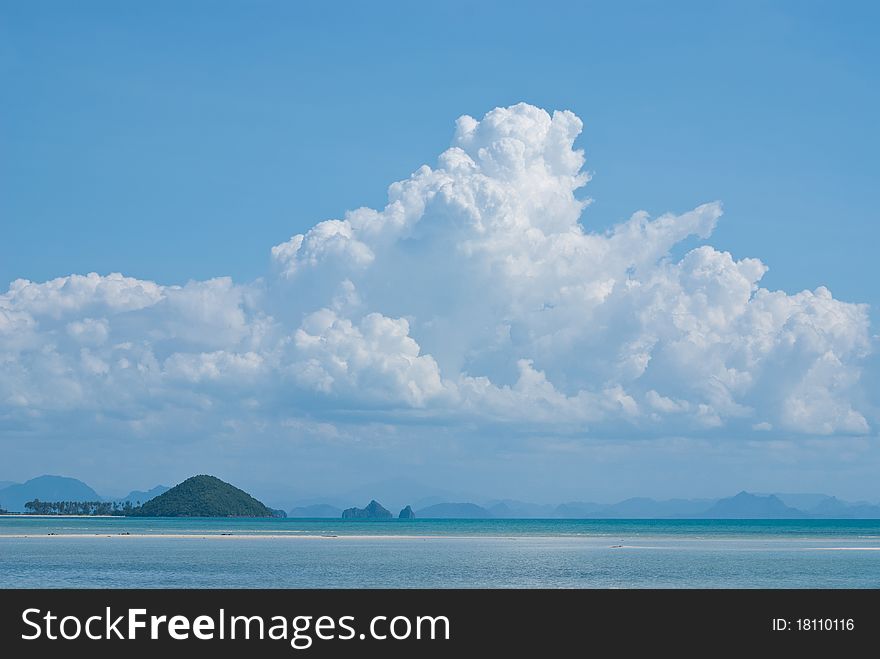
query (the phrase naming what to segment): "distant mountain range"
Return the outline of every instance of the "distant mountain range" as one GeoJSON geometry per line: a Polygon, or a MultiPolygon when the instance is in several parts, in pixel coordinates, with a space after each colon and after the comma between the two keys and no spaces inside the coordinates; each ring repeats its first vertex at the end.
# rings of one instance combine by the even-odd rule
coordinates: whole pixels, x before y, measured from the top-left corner
{"type": "Polygon", "coordinates": [[[50,475],[45,475],[27,481],[21,484],[10,485],[0,491],[0,507],[12,512],[23,512],[25,508],[25,503],[37,499],[44,501],[103,501],[102,497],[90,487],[81,481],[73,478],[50,475]]]}
{"type": "Polygon", "coordinates": [[[313,504],[310,505],[295,507],[288,512],[288,517],[295,518],[340,518],[342,514],[343,509],[327,504],[313,504]]]}
{"type": "Polygon", "coordinates": [[[135,490],[131,492],[125,497],[117,500],[123,503],[127,501],[135,505],[143,504],[164,493],[171,489],[167,486],[159,485],[147,491],[143,491],[135,490]]]}
{"type": "Polygon", "coordinates": [[[507,499],[505,500],[492,500],[484,503],[483,506],[494,518],[507,518],[511,519],[520,518],[546,518],[554,516],[555,505],[549,504],[537,504],[507,499]]]}
{"type": "Polygon", "coordinates": [[[709,499],[684,499],[658,500],[640,497],[627,499],[613,504],[603,504],[588,502],[572,502],[561,504],[555,508],[552,517],[575,518],[668,518],[698,516],[710,508],[716,501],[709,499]]]}
{"type": "Polygon", "coordinates": [[[573,502],[557,506],[552,517],[581,518],[667,518],[749,519],[856,518],[880,519],[880,506],[862,503],[850,503],[825,495],[758,495],[743,491],[734,496],[716,500],[698,499],[676,499],[661,501],[645,498],[630,499],[614,504],[602,504],[573,502]],[[804,508],[787,505],[794,501],[800,501],[804,508]]]}
{"type": "MultiPolygon", "coordinates": [[[[445,502],[431,505],[415,511],[415,517],[425,519],[489,519],[493,518],[622,519],[651,518],[680,519],[796,519],[819,518],[880,519],[880,506],[862,502],[850,503],[825,495],[760,495],[741,492],[735,496],[719,499],[676,499],[661,501],[648,498],[632,498],[613,504],[603,504],[587,502],[571,502],[554,506],[506,500],[489,502],[484,507],[470,502],[445,502]],[[794,501],[799,499],[810,506],[806,510],[787,505],[785,501],[794,501]]],[[[328,506],[324,517],[338,517],[337,510],[328,506]]],[[[307,509],[296,509],[299,514],[290,516],[306,516],[307,509]]]]}
{"type": "Polygon", "coordinates": [[[719,519],[735,518],[740,519],[788,519],[809,517],[807,513],[798,509],[785,505],[781,499],[774,495],[762,496],[751,494],[744,491],[732,497],[722,499],[713,504],[708,510],[701,514],[708,518],[719,519]]]}
{"type": "Polygon", "coordinates": [[[103,497],[88,485],[74,478],[52,475],[43,475],[21,483],[0,482],[0,508],[13,512],[24,512],[26,502],[38,499],[44,502],[68,501],[83,502],[117,501],[123,503],[128,501],[134,504],[146,502],[168,490],[166,486],[159,485],[147,491],[133,491],[123,498],[103,497]]]}
{"type": "Polygon", "coordinates": [[[484,518],[492,518],[494,515],[487,509],[472,503],[440,503],[415,511],[416,518],[444,518],[451,519],[484,518]]]}
{"type": "MultiPolygon", "coordinates": [[[[405,491],[413,491],[412,505],[416,518],[485,518],[513,519],[518,518],[598,518],[617,519],[630,518],[805,519],[809,518],[880,519],[880,505],[863,501],[849,502],[821,493],[755,493],[741,492],[735,496],[718,499],[681,499],[659,500],[641,497],[610,503],[573,501],[560,504],[537,504],[509,499],[488,501],[462,496],[435,488],[420,486],[403,479],[378,484],[376,489],[392,496],[387,502],[379,494],[362,496],[370,491],[368,487],[358,488],[338,498],[317,498],[300,500],[287,514],[291,517],[340,519],[344,509],[357,505],[359,495],[361,501],[373,499],[381,501],[395,511],[409,504],[405,491]]],[[[44,502],[65,501],[107,501],[130,502],[134,505],[143,504],[167,492],[170,488],[160,485],[145,491],[134,490],[123,498],[102,496],[82,481],[64,476],[44,475],[22,483],[0,482],[0,508],[13,512],[24,512],[24,503],[37,499],[44,502]]]]}

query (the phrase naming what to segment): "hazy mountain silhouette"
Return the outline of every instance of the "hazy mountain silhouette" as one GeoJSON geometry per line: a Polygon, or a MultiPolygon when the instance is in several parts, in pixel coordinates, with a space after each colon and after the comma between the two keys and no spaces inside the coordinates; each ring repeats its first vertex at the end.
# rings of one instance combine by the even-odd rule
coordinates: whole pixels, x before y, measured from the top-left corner
{"type": "Polygon", "coordinates": [[[743,491],[735,496],[719,500],[704,512],[695,516],[716,519],[768,519],[803,518],[809,516],[803,511],[787,506],[776,495],[760,496],[743,491]]]}
{"type": "Polygon", "coordinates": [[[521,519],[526,518],[548,518],[553,517],[555,506],[551,505],[529,503],[516,500],[505,499],[505,500],[487,502],[484,506],[495,518],[521,519]]]}
{"type": "Polygon", "coordinates": [[[125,497],[121,499],[117,500],[123,502],[128,501],[135,505],[139,503],[142,504],[166,492],[170,489],[168,486],[158,485],[146,491],[133,490],[125,497]]]}
{"type": "Polygon", "coordinates": [[[288,512],[288,517],[295,518],[340,518],[342,514],[343,509],[327,504],[314,504],[312,505],[295,507],[288,512]]]}
{"type": "Polygon", "coordinates": [[[840,500],[835,497],[827,497],[816,506],[808,511],[811,515],[828,518],[872,519],[876,519],[880,518],[880,506],[862,502],[852,503],[840,500]]]}
{"type": "Polygon", "coordinates": [[[658,500],[642,497],[637,497],[611,504],[603,504],[591,502],[570,502],[561,504],[554,509],[552,516],[562,518],[668,518],[689,517],[705,510],[716,501],[711,499],[682,499],[658,500]]]}
{"type": "Polygon", "coordinates": [[[447,502],[433,505],[423,509],[416,511],[416,518],[432,518],[436,519],[440,518],[459,519],[485,519],[493,517],[492,513],[487,509],[472,503],[453,503],[447,502]]]}
{"type": "Polygon", "coordinates": [[[53,475],[44,475],[32,479],[20,484],[14,484],[0,490],[0,507],[12,512],[24,512],[26,502],[36,499],[46,502],[65,501],[102,501],[102,497],[90,487],[81,481],[73,478],[53,475]]]}
{"type": "Polygon", "coordinates": [[[757,496],[776,496],[787,506],[804,511],[808,511],[819,505],[824,501],[833,497],[820,493],[786,493],[774,492],[770,493],[752,492],[757,496]]]}

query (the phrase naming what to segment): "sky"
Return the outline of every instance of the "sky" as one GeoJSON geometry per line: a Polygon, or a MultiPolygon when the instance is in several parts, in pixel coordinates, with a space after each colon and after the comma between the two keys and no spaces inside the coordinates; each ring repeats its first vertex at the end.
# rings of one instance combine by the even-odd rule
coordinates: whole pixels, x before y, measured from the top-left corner
{"type": "Polygon", "coordinates": [[[816,491],[877,501],[878,447],[877,258],[878,47],[871,33],[880,13],[875,3],[771,2],[580,3],[551,8],[541,3],[476,3],[94,2],[6,2],[0,3],[0,334],[0,481],[63,472],[110,493],[176,482],[196,472],[214,473],[275,501],[339,493],[370,482],[393,478],[480,496],[545,501],[724,495],[740,491],[816,491]]]}

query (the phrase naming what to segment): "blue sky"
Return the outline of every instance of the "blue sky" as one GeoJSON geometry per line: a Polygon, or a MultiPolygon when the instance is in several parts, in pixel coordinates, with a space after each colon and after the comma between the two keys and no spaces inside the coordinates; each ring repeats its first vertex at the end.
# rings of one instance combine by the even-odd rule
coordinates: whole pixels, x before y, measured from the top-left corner
{"type": "MultiPolygon", "coordinates": [[[[7,2],[0,4],[0,290],[17,277],[40,282],[77,273],[114,273],[168,287],[229,275],[237,288],[190,291],[221,328],[246,327],[228,341],[200,346],[181,329],[193,319],[105,318],[86,302],[75,318],[17,306],[38,324],[45,345],[56,345],[53,332],[106,338],[70,351],[86,369],[105,339],[166,336],[150,350],[164,372],[183,363],[174,355],[258,355],[253,328],[269,315],[291,337],[303,319],[339,297],[337,271],[316,273],[307,293],[295,283],[272,284],[290,264],[270,257],[270,248],[359,206],[384,207],[389,183],[404,179],[450,146],[457,118],[523,102],[548,110],[570,110],[584,122],[573,147],[583,149],[592,180],[575,195],[593,199],[580,221],[589,233],[617,226],[636,211],[683,214],[707,202],[722,201],[725,215],[712,223],[710,245],[739,259],[757,257],[769,268],[759,286],[792,294],[826,285],[836,302],[869,304],[866,314],[876,319],[878,226],[874,190],[878,176],[878,48],[871,32],[880,12],[875,3],[781,2],[574,3],[559,7],[538,3],[425,3],[7,2]]],[[[380,476],[405,470],[389,456],[407,450],[416,462],[405,467],[415,477],[508,496],[606,498],[620,494],[715,495],[714,487],[847,489],[852,496],[873,495],[858,469],[876,465],[876,357],[871,356],[876,323],[845,347],[828,343],[841,371],[810,376],[837,383],[827,432],[805,437],[800,423],[742,417],[733,406],[722,414],[722,429],[660,424],[657,430],[591,417],[590,430],[537,422],[528,439],[504,443],[508,430],[477,421],[460,425],[461,406],[438,416],[357,399],[363,378],[328,394],[320,378],[297,387],[260,380],[253,391],[271,410],[272,423],[303,424],[302,436],[326,437],[318,443],[269,430],[228,434],[240,418],[215,417],[194,429],[182,430],[175,415],[156,422],[165,404],[133,384],[125,405],[93,392],[91,405],[18,403],[0,412],[0,437],[18,444],[15,463],[0,477],[16,480],[69,465],[73,475],[144,487],[173,479],[168,465],[138,459],[175,426],[170,453],[182,478],[199,465],[198,427],[222,447],[212,467],[239,478],[263,469],[265,484],[284,479],[265,464],[245,466],[241,444],[316,465],[336,465],[340,483],[358,478],[356,466],[342,464],[350,436],[376,438],[363,456],[380,476]],[[106,475],[107,462],[81,456],[118,441],[133,461],[106,475]],[[774,444],[750,436],[759,424],[771,425],[774,444]],[[655,467],[665,474],[691,475],[676,491],[655,467]],[[120,439],[131,432],[106,418],[138,426],[141,440],[120,439]],[[47,445],[58,448],[57,463],[43,465],[47,445]],[[844,404],[864,418],[867,430],[847,416],[844,404]],[[43,422],[22,421],[21,407],[43,422]],[[78,439],[60,437],[61,421],[78,439]],[[596,483],[583,491],[586,474],[596,483]]],[[[438,364],[439,391],[463,375],[487,378],[500,388],[540,372],[573,402],[580,391],[594,394],[611,380],[591,379],[601,368],[571,374],[540,352],[489,351],[486,335],[469,334],[467,351],[449,343],[428,316],[443,316],[456,289],[385,293],[368,275],[350,278],[365,304],[355,312],[332,308],[367,338],[366,315],[408,319],[408,338],[438,364]]],[[[21,369],[8,372],[7,397],[37,385],[54,371],[22,356],[21,369]]],[[[652,374],[638,392],[698,406],[704,399],[662,393],[657,387],[682,388],[671,372],[652,374]]],[[[182,388],[172,393],[218,407],[229,393],[182,388]]],[[[431,385],[404,394],[404,404],[431,411],[431,385]]],[[[668,257],[677,260],[704,240],[691,235],[671,244],[668,257]]],[[[411,253],[376,259],[398,276],[411,253]]],[[[159,289],[143,293],[152,302],[168,295],[159,289]]],[[[748,395],[770,396],[768,381],[748,395]]],[[[755,401],[736,394],[736,404],[756,408],[755,401]]],[[[304,483],[303,492],[314,493],[321,483],[304,483]]],[[[402,332],[392,323],[374,331],[402,332]]]]}

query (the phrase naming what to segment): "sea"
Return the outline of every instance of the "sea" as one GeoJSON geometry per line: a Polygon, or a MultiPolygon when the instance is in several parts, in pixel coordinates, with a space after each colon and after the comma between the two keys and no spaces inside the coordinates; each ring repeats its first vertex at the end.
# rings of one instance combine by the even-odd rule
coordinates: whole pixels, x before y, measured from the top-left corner
{"type": "Polygon", "coordinates": [[[880,520],[403,520],[364,522],[327,519],[129,518],[1,516],[0,521],[0,588],[825,588],[880,588],[880,520]]]}

